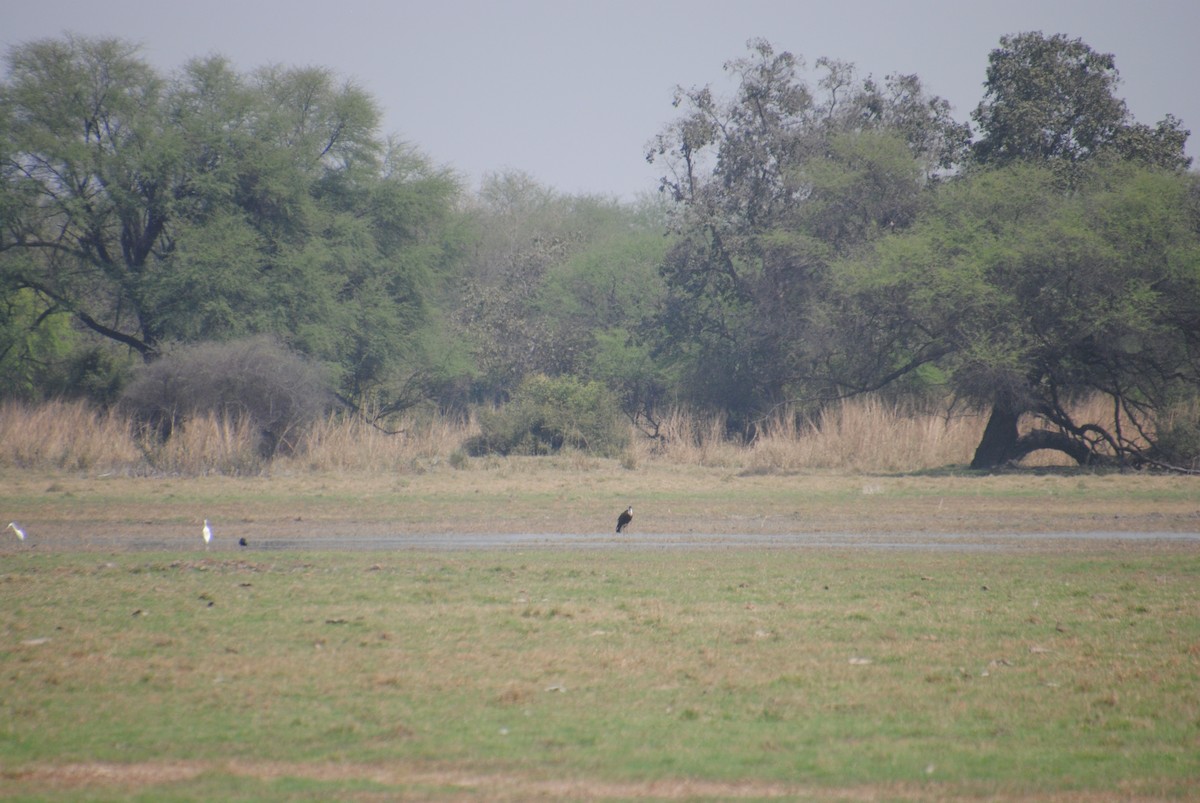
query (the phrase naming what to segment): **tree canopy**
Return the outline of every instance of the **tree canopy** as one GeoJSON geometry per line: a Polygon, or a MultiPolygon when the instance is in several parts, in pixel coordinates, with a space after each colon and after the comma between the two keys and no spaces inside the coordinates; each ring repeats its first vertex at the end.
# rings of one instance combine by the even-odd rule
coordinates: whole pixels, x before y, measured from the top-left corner
{"type": "Polygon", "coordinates": [[[67,314],[92,331],[151,359],[167,344],[269,333],[336,368],[340,390],[358,403],[397,384],[421,362],[416,334],[424,322],[430,283],[454,253],[450,214],[459,189],[453,177],[407,147],[378,137],[379,111],[367,93],[322,68],[266,68],[242,76],[220,56],[190,61],[177,75],[162,77],[143,61],[134,46],[119,40],[68,37],[16,46],[8,56],[8,78],[0,88],[4,150],[0,155],[0,208],[4,210],[0,265],[6,286],[33,291],[47,312],[67,314]]]}
{"type": "Polygon", "coordinates": [[[660,210],[656,205],[625,205],[594,196],[563,196],[539,184],[526,174],[512,171],[488,176],[468,213],[474,238],[453,302],[456,326],[466,343],[476,369],[473,397],[493,401],[507,399],[528,375],[558,376],[566,374],[623,385],[630,379],[612,369],[612,350],[623,351],[640,322],[648,313],[662,286],[656,270],[665,249],[660,210]]]}
{"type": "Polygon", "coordinates": [[[1120,80],[1113,54],[1098,53],[1081,40],[1057,34],[1048,37],[1037,31],[1001,37],[999,46],[989,55],[984,98],[972,114],[982,136],[972,144],[975,162],[993,167],[1024,160],[1072,164],[1107,155],[1172,169],[1185,168],[1191,163],[1182,151],[1188,135],[1177,118],[1169,114],[1153,128],[1134,121],[1124,101],[1116,93],[1120,80]]]}
{"type": "Polygon", "coordinates": [[[890,76],[883,84],[857,78],[851,66],[827,59],[817,61],[820,77],[815,88],[801,77],[802,60],[758,39],[750,43],[751,55],[725,65],[740,81],[733,97],[722,102],[707,87],[677,92],[676,103],[685,113],[654,140],[648,159],[664,166],[662,187],[677,203],[674,227],[677,240],[662,266],[668,291],[657,318],[660,353],[679,364],[691,399],[722,407],[745,420],[782,401],[817,392],[829,333],[820,325],[829,262],[917,218],[928,186],[966,153],[967,129],[951,119],[946,101],[926,94],[916,76],[890,76]]]}
{"type": "Polygon", "coordinates": [[[1059,449],[1086,463],[1108,453],[1129,465],[1152,458],[1141,445],[1151,429],[1152,411],[1164,409],[1184,388],[1200,386],[1200,187],[1192,176],[1130,165],[1092,175],[1076,193],[1063,193],[1057,175],[1046,166],[1029,165],[981,173],[942,189],[929,213],[907,232],[878,243],[868,256],[840,264],[839,277],[856,310],[878,331],[892,334],[875,345],[887,356],[880,363],[889,370],[928,362],[943,371],[951,391],[992,412],[992,436],[985,438],[975,456],[975,467],[993,467],[1041,448],[1059,449]],[[1109,396],[1113,415],[1109,421],[1076,421],[1070,404],[1090,394],[1109,396]],[[1018,436],[1018,420],[1026,413],[1035,414],[1045,426],[1018,436]]]}
{"type": "MultiPolygon", "coordinates": [[[[967,401],[990,416],[972,465],[991,469],[1039,448],[1056,448],[1083,462],[1113,460],[1125,465],[1169,465],[1174,458],[1155,445],[1166,410],[1200,395],[1200,183],[1184,151],[1189,132],[1170,114],[1152,126],[1135,121],[1120,96],[1115,58],[1066,35],[1006,35],[991,53],[974,132],[914,75],[860,76],[849,63],[821,57],[814,65],[759,38],[725,66],[735,89],[721,98],[709,87],[676,88],[674,118],[648,144],[646,158],[661,170],[660,195],[631,204],[594,196],[567,196],[515,171],[489,175],[476,193],[465,193],[454,173],[379,130],[380,112],[369,93],[323,68],[270,66],[241,74],[219,55],[191,60],[169,76],[158,73],[127,41],[69,36],[12,47],[0,91],[0,362],[10,393],[55,393],[73,385],[109,402],[121,361],[104,342],[157,367],[144,376],[176,376],[192,359],[209,376],[237,365],[245,385],[255,384],[258,363],[278,367],[277,388],[309,396],[317,365],[345,406],[381,419],[422,402],[457,411],[513,404],[511,415],[484,413],[499,444],[534,435],[537,449],[574,440],[556,435],[584,409],[615,409],[641,424],[675,402],[721,411],[739,435],[752,438],[756,422],[780,407],[808,416],[835,399],[866,392],[967,401]],[[1097,393],[1111,402],[1107,420],[1075,420],[1073,401],[1097,393]]],[[[200,395],[179,381],[160,408],[200,395]]],[[[289,443],[290,425],[278,428],[272,448],[289,443]]],[[[583,443],[620,442],[595,433],[583,443]]]]}
{"type": "Polygon", "coordinates": [[[984,100],[974,113],[982,135],[967,149],[967,131],[953,122],[943,101],[924,95],[916,78],[889,77],[884,93],[872,80],[857,82],[850,66],[822,59],[816,90],[799,78],[800,59],[753,41],[751,56],[726,65],[741,81],[732,99],[720,102],[707,87],[677,94],[684,114],[655,140],[650,159],[664,164],[663,188],[677,202],[676,243],[662,265],[667,291],[658,319],[661,349],[683,365],[695,399],[743,416],[759,415],[782,401],[805,403],[898,385],[935,382],[992,413],[972,465],[991,468],[1041,448],[1060,449],[1082,462],[1110,457],[1127,464],[1152,460],[1153,420],[1182,390],[1200,387],[1196,346],[1199,277],[1195,178],[1183,173],[1187,132],[1170,116],[1152,130],[1135,122],[1114,92],[1118,77],[1113,59],[1076,40],[1033,33],[1003,38],[990,59],[984,100]],[[1111,422],[1074,421],[1068,404],[1086,392],[1106,394],[1113,400],[1111,422]],[[1031,412],[1047,427],[1020,437],[1018,421],[1031,412]]]}

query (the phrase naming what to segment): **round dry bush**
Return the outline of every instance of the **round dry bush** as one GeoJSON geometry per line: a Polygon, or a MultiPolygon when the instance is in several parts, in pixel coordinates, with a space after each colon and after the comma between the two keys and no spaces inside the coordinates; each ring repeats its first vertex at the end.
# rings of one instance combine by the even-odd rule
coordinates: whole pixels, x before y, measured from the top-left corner
{"type": "Polygon", "coordinates": [[[322,372],[303,357],[265,336],[232,341],[197,344],[176,349],[140,369],[123,394],[122,406],[141,423],[154,427],[165,441],[183,421],[203,416],[212,416],[230,423],[254,426],[261,434],[260,451],[265,458],[293,449],[298,433],[331,406],[332,397],[322,372]]]}

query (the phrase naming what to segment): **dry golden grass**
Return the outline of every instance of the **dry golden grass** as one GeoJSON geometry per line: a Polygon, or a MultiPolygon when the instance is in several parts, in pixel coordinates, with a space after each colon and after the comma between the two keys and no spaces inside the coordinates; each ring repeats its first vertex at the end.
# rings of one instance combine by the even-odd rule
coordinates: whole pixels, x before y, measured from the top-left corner
{"type": "Polygon", "coordinates": [[[82,402],[49,402],[35,407],[8,401],[0,407],[0,443],[4,444],[0,459],[7,466],[29,469],[54,469],[101,472],[138,464],[143,458],[130,434],[129,421],[113,412],[100,412],[82,402]]]}
{"type": "MultiPolygon", "coordinates": [[[[81,402],[55,401],[33,406],[10,402],[0,406],[0,436],[7,447],[0,455],[0,467],[128,475],[249,476],[278,472],[358,472],[419,473],[442,463],[465,465],[464,443],[479,432],[476,422],[434,416],[404,417],[387,432],[359,418],[331,414],[295,437],[293,450],[266,460],[259,452],[259,434],[250,426],[209,416],[186,421],[165,441],[113,411],[100,412],[81,402]]],[[[833,404],[819,417],[804,423],[788,409],[761,424],[757,437],[747,445],[727,437],[725,418],[676,408],[664,416],[657,441],[633,431],[622,463],[628,468],[658,464],[687,465],[757,474],[826,470],[860,473],[916,471],[968,464],[982,434],[987,417],[977,410],[913,411],[871,396],[833,404]]],[[[1069,465],[1064,454],[1040,451],[1025,460],[1027,466],[1069,465]]],[[[1099,400],[1080,407],[1080,420],[1104,420],[1107,412],[1099,400]]],[[[593,458],[576,454],[570,459],[585,464],[593,458]]],[[[500,464],[484,459],[478,465],[500,464]]]]}
{"type": "Polygon", "coordinates": [[[947,415],[908,412],[875,398],[844,401],[826,410],[819,420],[800,428],[794,416],[780,416],[767,423],[764,436],[751,445],[748,468],[761,471],[793,471],[809,468],[833,469],[856,472],[901,471],[968,463],[982,433],[983,417],[977,413],[947,415]]]}
{"type": "Polygon", "coordinates": [[[203,474],[212,473],[228,475],[256,474],[262,470],[264,464],[258,450],[258,436],[253,427],[245,420],[231,421],[211,415],[189,420],[179,426],[166,441],[162,441],[152,432],[144,430],[133,430],[132,438],[140,448],[149,467],[158,472],[169,474],[203,474]]]}
{"type": "Polygon", "coordinates": [[[419,469],[421,463],[445,460],[461,449],[464,442],[478,433],[478,428],[474,421],[462,422],[447,418],[407,418],[395,429],[386,431],[360,418],[348,418],[331,414],[313,425],[300,443],[295,457],[287,460],[290,465],[317,471],[354,471],[369,470],[402,471],[419,469]]]}
{"type": "Polygon", "coordinates": [[[912,412],[872,397],[843,401],[827,409],[819,419],[802,425],[792,410],[786,408],[761,424],[757,437],[747,446],[726,437],[726,422],[723,416],[698,414],[683,410],[673,410],[662,419],[660,442],[637,438],[631,448],[637,462],[661,461],[710,467],[728,467],[755,473],[785,473],[815,469],[873,472],[920,470],[968,463],[982,433],[984,419],[978,412],[948,414],[912,412]]]}
{"type": "Polygon", "coordinates": [[[636,463],[659,461],[710,467],[729,467],[739,465],[743,448],[726,437],[726,419],[720,415],[707,415],[676,408],[669,411],[662,417],[658,431],[659,439],[653,440],[639,436],[633,437],[629,450],[631,459],[636,463]]]}

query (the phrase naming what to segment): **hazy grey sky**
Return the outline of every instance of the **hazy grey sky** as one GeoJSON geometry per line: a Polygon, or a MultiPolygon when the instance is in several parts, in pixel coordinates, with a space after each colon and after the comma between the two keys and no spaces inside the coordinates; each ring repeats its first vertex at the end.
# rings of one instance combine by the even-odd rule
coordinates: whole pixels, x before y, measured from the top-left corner
{"type": "Polygon", "coordinates": [[[856,63],[861,74],[917,73],[929,91],[948,99],[963,122],[981,99],[987,56],[1004,34],[1035,30],[1081,38],[1096,50],[1114,53],[1123,81],[1120,91],[1138,120],[1151,125],[1172,112],[1194,131],[1188,150],[1200,166],[1200,53],[1200,2],[1193,0],[1011,0],[983,3],[970,0],[547,0],[430,0],[426,2],[342,0],[208,0],[183,4],[165,0],[0,0],[0,46],[71,33],[122,37],[142,44],[146,58],[166,74],[194,56],[223,53],[245,72],[265,64],[322,65],[358,82],[377,99],[385,114],[385,130],[412,143],[438,163],[457,169],[473,188],[484,173],[516,168],[565,193],[601,193],[629,199],[656,188],[656,171],[644,162],[644,146],[676,113],[670,102],[674,85],[724,87],[722,64],[746,54],[745,41],[758,36],[813,63],[822,55],[856,63]]]}

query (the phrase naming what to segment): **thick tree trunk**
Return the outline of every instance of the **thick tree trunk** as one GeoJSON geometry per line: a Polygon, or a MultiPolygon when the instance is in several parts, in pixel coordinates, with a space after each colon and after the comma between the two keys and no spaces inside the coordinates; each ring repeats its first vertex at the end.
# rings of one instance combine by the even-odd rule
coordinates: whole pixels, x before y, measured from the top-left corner
{"type": "Polygon", "coordinates": [[[1063,452],[1082,465],[1094,463],[1099,459],[1082,440],[1070,437],[1066,432],[1043,430],[1033,430],[1023,436],[1018,436],[1018,424],[1020,413],[998,405],[993,407],[982,437],[970,465],[970,469],[983,470],[996,468],[1010,462],[1018,461],[1032,452],[1045,449],[1063,452]]]}
{"type": "Polygon", "coordinates": [[[976,449],[970,468],[977,470],[996,468],[1017,457],[1018,425],[1020,413],[996,404],[992,410],[981,440],[976,449]]]}
{"type": "Polygon", "coordinates": [[[1045,430],[1033,430],[1018,439],[1012,460],[1019,460],[1032,452],[1044,449],[1062,452],[1072,458],[1080,465],[1086,465],[1094,463],[1100,460],[1088,447],[1083,441],[1071,437],[1065,433],[1045,430]]]}

